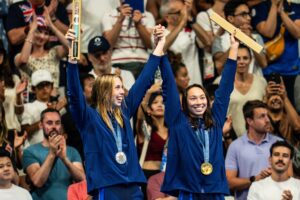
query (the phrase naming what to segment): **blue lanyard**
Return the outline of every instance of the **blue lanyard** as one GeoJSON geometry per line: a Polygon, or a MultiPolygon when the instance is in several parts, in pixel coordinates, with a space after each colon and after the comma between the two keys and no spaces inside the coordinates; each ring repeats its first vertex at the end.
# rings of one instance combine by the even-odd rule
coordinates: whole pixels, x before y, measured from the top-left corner
{"type": "Polygon", "coordinates": [[[209,143],[209,134],[207,130],[201,129],[198,128],[195,132],[196,135],[203,149],[204,158],[204,162],[209,162],[209,150],[210,152],[209,143]],[[203,142],[203,138],[202,140],[203,136],[202,137],[204,131],[204,145],[203,142]]]}
{"type": "Polygon", "coordinates": [[[115,140],[116,141],[116,145],[118,150],[118,152],[122,152],[122,139],[120,127],[115,119],[111,119],[111,123],[113,130],[112,132],[115,140]]]}
{"type": "MultiPolygon", "coordinates": [[[[183,200],[184,195],[182,191],[180,191],[179,196],[178,200],[179,198],[179,200],[183,200]]],[[[193,195],[191,192],[189,195],[189,200],[193,200],[193,195]]]]}

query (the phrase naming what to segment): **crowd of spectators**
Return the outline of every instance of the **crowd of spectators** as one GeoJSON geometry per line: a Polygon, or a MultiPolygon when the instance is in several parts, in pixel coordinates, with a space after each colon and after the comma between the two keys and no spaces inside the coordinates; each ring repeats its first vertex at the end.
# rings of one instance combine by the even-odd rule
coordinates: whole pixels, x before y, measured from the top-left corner
{"type": "MultiPolygon", "coordinates": [[[[300,71],[300,3],[294,0],[145,0],[142,7],[134,7],[120,0],[82,0],[82,26],[81,51],[79,65],[81,87],[87,103],[91,105],[93,101],[92,91],[94,82],[104,74],[118,74],[122,78],[126,95],[141,72],[154,46],[153,29],[157,23],[166,26],[166,39],[164,50],[168,55],[180,98],[180,104],[189,84],[202,84],[207,90],[213,105],[214,93],[220,82],[224,65],[229,53],[230,43],[230,34],[209,18],[214,11],[231,23],[262,46],[277,37],[284,26],[284,49],[280,57],[272,61],[264,50],[259,54],[243,44],[239,45],[235,78],[223,130],[223,144],[226,175],[231,195],[225,198],[246,199],[249,191],[248,199],[264,199],[263,187],[268,188],[273,195],[278,194],[277,199],[299,199],[299,188],[293,186],[299,184],[300,170],[300,121],[295,83],[300,71]],[[284,157],[280,164],[286,168],[279,170],[277,164],[280,156],[284,157]],[[276,188],[280,181],[287,181],[289,176],[293,176],[286,185],[282,184],[276,188]]],[[[65,36],[69,27],[72,23],[72,0],[2,0],[0,6],[0,199],[35,199],[60,199],[81,200],[91,198],[87,193],[84,163],[85,158],[83,146],[77,126],[71,116],[66,93],[66,61],[69,43],[65,36]]],[[[136,114],[130,122],[135,134],[137,151],[140,158],[140,164],[148,180],[148,185],[142,185],[145,199],[178,199],[159,192],[163,183],[165,166],[167,162],[168,128],[165,122],[164,90],[159,68],[153,78],[153,85],[147,92],[136,114]]]]}

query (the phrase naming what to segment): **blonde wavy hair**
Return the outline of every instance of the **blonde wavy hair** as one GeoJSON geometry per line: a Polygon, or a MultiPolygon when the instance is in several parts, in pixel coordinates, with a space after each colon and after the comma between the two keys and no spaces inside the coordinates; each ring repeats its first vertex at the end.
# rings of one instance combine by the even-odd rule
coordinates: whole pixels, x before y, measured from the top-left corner
{"type": "Polygon", "coordinates": [[[112,93],[114,84],[114,80],[115,78],[119,78],[122,82],[123,83],[121,76],[114,74],[106,74],[96,79],[92,89],[92,103],[93,105],[97,110],[100,114],[106,125],[113,131],[113,129],[108,113],[111,113],[115,118],[119,125],[119,126],[123,128],[124,124],[122,116],[122,111],[120,107],[114,107],[112,103],[112,93]]]}

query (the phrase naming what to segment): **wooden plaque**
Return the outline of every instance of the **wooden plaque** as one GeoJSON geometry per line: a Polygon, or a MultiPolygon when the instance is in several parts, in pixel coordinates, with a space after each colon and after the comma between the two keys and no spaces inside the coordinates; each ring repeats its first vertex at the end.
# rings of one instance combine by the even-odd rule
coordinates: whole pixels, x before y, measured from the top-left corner
{"type": "Polygon", "coordinates": [[[253,50],[258,53],[261,53],[263,49],[263,47],[254,40],[244,33],[238,28],[237,28],[230,23],[215,12],[211,12],[213,13],[210,16],[211,20],[212,20],[219,25],[225,30],[231,34],[235,31],[236,31],[235,37],[241,42],[243,43],[253,50]]]}
{"type": "Polygon", "coordinates": [[[75,32],[75,41],[72,42],[71,49],[72,54],[71,57],[73,59],[79,60],[81,52],[80,54],[81,40],[81,8],[81,0],[73,0],[72,7],[73,5],[72,12],[72,20],[73,28],[75,32]]]}

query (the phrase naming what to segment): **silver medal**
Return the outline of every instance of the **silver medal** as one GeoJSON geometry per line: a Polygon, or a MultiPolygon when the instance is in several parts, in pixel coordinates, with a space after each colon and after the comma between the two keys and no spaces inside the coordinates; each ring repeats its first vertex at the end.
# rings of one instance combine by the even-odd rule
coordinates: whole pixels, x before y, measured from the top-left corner
{"type": "Polygon", "coordinates": [[[118,152],[115,156],[115,158],[118,164],[125,164],[127,162],[127,158],[124,152],[118,152]]]}

